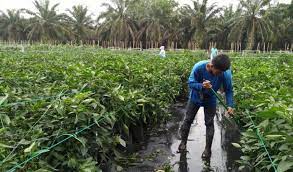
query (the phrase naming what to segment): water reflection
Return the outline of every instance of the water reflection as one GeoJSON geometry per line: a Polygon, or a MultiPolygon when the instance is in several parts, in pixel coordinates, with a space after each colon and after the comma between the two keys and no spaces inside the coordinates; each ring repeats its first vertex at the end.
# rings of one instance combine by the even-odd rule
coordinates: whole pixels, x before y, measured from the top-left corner
{"type": "MultiPolygon", "coordinates": [[[[188,172],[190,171],[188,167],[188,163],[187,159],[188,161],[187,154],[188,152],[186,151],[181,153],[180,154],[180,160],[178,164],[179,164],[178,171],[179,172],[188,172]]],[[[208,159],[203,159],[202,162],[202,168],[201,172],[212,172],[214,171],[210,164],[210,158],[206,158],[208,159]]],[[[196,171],[196,169],[191,170],[194,171],[196,171]]]]}

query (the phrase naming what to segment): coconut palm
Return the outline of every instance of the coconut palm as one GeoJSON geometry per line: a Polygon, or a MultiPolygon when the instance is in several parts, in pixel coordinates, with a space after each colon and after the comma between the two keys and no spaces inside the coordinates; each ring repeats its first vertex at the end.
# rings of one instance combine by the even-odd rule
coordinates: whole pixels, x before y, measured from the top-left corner
{"type": "Polygon", "coordinates": [[[91,27],[92,27],[93,22],[91,18],[91,15],[88,14],[88,10],[87,7],[83,7],[82,5],[72,6],[72,10],[66,10],[69,12],[70,16],[67,17],[67,20],[70,26],[72,32],[74,36],[77,41],[85,39],[89,36],[91,31],[90,28],[91,27]]]}
{"type": "MultiPolygon", "coordinates": [[[[271,35],[270,40],[272,42],[275,44],[281,44],[279,45],[290,44],[292,41],[293,43],[293,24],[292,15],[290,12],[290,6],[289,6],[286,4],[278,4],[275,6],[271,7],[267,9],[267,12],[265,16],[264,15],[265,20],[271,21],[270,22],[273,27],[272,28],[273,33],[276,33],[271,35]]],[[[293,0],[291,3],[291,7],[292,9],[292,4],[293,0]]]]}
{"type": "Polygon", "coordinates": [[[204,0],[201,2],[199,0],[195,1],[191,1],[193,2],[193,7],[189,6],[191,5],[186,5],[181,9],[182,21],[187,22],[188,22],[188,25],[182,26],[185,27],[188,31],[189,36],[190,34],[190,39],[194,39],[202,48],[204,41],[207,35],[207,33],[213,30],[215,26],[215,19],[217,15],[221,10],[221,8],[218,8],[216,4],[214,3],[209,6],[207,4],[208,0],[204,0]]]}
{"type": "Polygon", "coordinates": [[[154,41],[159,42],[162,44],[164,44],[168,38],[172,36],[173,33],[175,33],[175,29],[170,26],[174,26],[174,21],[173,23],[172,19],[175,19],[174,9],[178,4],[173,0],[153,0],[152,2],[148,2],[147,10],[148,9],[146,16],[145,14],[145,16],[144,20],[146,23],[146,27],[145,31],[146,39],[149,41],[154,41]]]}
{"type": "Polygon", "coordinates": [[[212,41],[214,41],[218,42],[217,47],[224,49],[229,48],[229,42],[232,41],[238,41],[242,39],[237,39],[242,36],[239,34],[235,36],[236,35],[230,35],[232,27],[231,26],[230,22],[235,16],[239,16],[241,12],[239,5],[235,12],[233,9],[233,6],[231,5],[227,7],[224,7],[222,13],[219,17],[218,16],[215,22],[216,28],[215,26],[211,33],[210,32],[208,37],[211,37],[212,41]],[[237,40],[230,39],[230,37],[236,38],[237,40]]]}
{"type": "Polygon", "coordinates": [[[43,41],[54,40],[63,38],[65,33],[68,33],[68,29],[64,26],[63,22],[65,18],[65,14],[57,14],[57,8],[59,4],[54,4],[51,8],[50,5],[49,0],[39,1],[35,0],[33,3],[37,11],[35,12],[29,10],[25,10],[28,14],[33,16],[33,19],[32,17],[30,23],[27,28],[28,30],[29,28],[28,38],[31,39],[37,39],[43,41]]]}
{"type": "Polygon", "coordinates": [[[131,19],[128,15],[128,8],[131,4],[131,0],[111,0],[111,2],[105,3],[101,5],[106,8],[106,11],[102,12],[98,18],[98,22],[101,22],[98,27],[98,35],[102,38],[107,40],[120,41],[124,41],[128,42],[130,38],[133,40],[135,39],[134,29],[134,25],[132,20],[131,19]]]}
{"type": "Polygon", "coordinates": [[[241,0],[240,3],[242,11],[242,14],[233,18],[231,21],[231,26],[233,26],[231,33],[231,34],[242,35],[243,31],[247,36],[247,49],[253,49],[255,42],[255,40],[258,33],[259,35],[263,41],[269,38],[269,36],[271,32],[271,27],[270,22],[263,18],[263,16],[265,13],[265,8],[269,6],[270,0],[241,0]]]}
{"type": "Polygon", "coordinates": [[[21,11],[19,10],[10,10],[8,9],[6,13],[0,11],[0,37],[1,37],[10,41],[13,41],[23,39],[24,27],[24,20],[21,16],[21,11]]]}

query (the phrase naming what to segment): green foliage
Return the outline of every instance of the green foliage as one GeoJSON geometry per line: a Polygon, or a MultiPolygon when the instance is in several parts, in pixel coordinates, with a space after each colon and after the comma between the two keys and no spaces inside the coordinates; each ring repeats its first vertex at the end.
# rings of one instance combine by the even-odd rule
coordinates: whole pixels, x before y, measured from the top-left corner
{"type": "MultiPolygon", "coordinates": [[[[2,160],[15,149],[1,166],[2,171],[7,170],[31,156],[41,154],[40,156],[24,166],[21,170],[50,171],[54,170],[67,171],[99,171],[97,167],[111,159],[118,159],[121,155],[119,148],[127,146],[127,140],[124,140],[122,135],[129,133],[130,125],[142,121],[153,125],[162,121],[168,117],[167,109],[174,101],[176,96],[187,93],[186,82],[192,67],[198,60],[207,58],[205,52],[194,53],[189,51],[168,53],[168,58],[162,59],[144,52],[103,51],[87,47],[74,47],[60,46],[56,47],[44,46],[36,46],[24,53],[12,52],[0,52],[0,113],[1,119],[0,140],[0,159],[2,160]],[[97,123],[93,127],[73,137],[50,151],[45,149],[93,122],[97,123]],[[33,52],[42,49],[52,49],[48,52],[33,52]],[[104,120],[99,120],[102,116],[104,120]]],[[[272,171],[272,167],[265,152],[258,140],[248,114],[251,115],[264,139],[270,153],[279,171],[292,171],[293,138],[292,131],[292,87],[292,55],[271,55],[273,58],[263,58],[264,54],[250,55],[234,58],[235,54],[230,54],[232,58],[233,81],[237,115],[235,117],[244,127],[240,143],[231,143],[243,152],[240,162],[242,168],[247,167],[255,171],[272,171]]]]}
{"type": "Polygon", "coordinates": [[[4,160],[5,156],[7,161],[1,164],[1,170],[7,170],[16,164],[21,162],[37,151],[50,146],[95,121],[96,125],[58,146],[49,152],[42,153],[40,157],[22,169],[43,170],[58,169],[62,171],[91,171],[103,162],[107,162],[112,156],[119,156],[118,145],[125,147],[127,143],[121,138],[122,131],[128,131],[131,124],[135,124],[141,120],[152,125],[163,120],[168,116],[167,109],[180,93],[182,88],[181,75],[189,73],[189,67],[198,59],[184,56],[163,59],[145,54],[129,53],[115,53],[107,51],[95,52],[85,50],[81,53],[80,48],[63,50],[56,48],[60,52],[38,53],[34,52],[18,53],[0,52],[1,70],[0,98],[0,114],[3,125],[0,131],[0,160],[4,160]],[[101,116],[105,117],[101,122],[97,122],[101,116]],[[7,158],[6,156],[14,149],[13,153],[7,158]]]}
{"type": "Polygon", "coordinates": [[[292,83],[293,76],[291,71],[292,65],[292,56],[287,55],[283,57],[267,59],[238,59],[233,61],[235,96],[237,103],[237,110],[243,123],[245,130],[242,134],[240,143],[241,147],[240,148],[243,153],[240,161],[242,167],[247,166],[252,170],[257,171],[274,171],[267,155],[259,142],[255,132],[255,129],[247,115],[251,115],[261,134],[266,141],[265,143],[273,159],[275,164],[279,164],[278,167],[279,171],[289,171],[293,169],[292,165],[293,145],[292,139],[293,135],[292,131],[293,127],[292,94],[293,90],[292,83]]]}

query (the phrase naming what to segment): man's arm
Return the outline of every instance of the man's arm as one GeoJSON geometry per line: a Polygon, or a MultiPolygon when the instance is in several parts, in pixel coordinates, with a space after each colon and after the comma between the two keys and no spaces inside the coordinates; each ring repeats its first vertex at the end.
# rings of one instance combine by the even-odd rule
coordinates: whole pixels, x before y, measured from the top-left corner
{"type": "Polygon", "coordinates": [[[198,66],[194,66],[194,67],[191,73],[189,78],[188,83],[190,89],[193,89],[197,91],[202,91],[203,87],[203,85],[200,80],[200,75],[199,68],[198,66]]]}

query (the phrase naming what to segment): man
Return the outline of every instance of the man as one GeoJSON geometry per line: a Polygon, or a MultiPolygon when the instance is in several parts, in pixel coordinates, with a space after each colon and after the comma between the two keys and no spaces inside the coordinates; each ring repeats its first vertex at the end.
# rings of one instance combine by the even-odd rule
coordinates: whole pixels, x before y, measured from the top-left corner
{"type": "Polygon", "coordinates": [[[211,51],[210,60],[211,60],[218,55],[218,51],[216,47],[212,47],[211,51]]]}
{"type": "Polygon", "coordinates": [[[202,155],[202,158],[207,159],[211,157],[211,149],[214,133],[214,117],[216,113],[216,104],[217,102],[216,97],[211,90],[212,87],[216,92],[220,87],[222,83],[224,90],[226,94],[226,100],[228,107],[228,113],[231,114],[233,113],[233,96],[232,77],[231,72],[227,71],[230,67],[231,63],[228,55],[220,54],[211,61],[201,61],[195,64],[193,68],[189,78],[188,83],[190,90],[190,94],[189,101],[187,106],[187,110],[184,121],[180,129],[181,138],[181,142],[178,149],[179,152],[185,152],[186,150],[187,139],[188,137],[191,124],[192,124],[196,114],[201,106],[205,107],[204,108],[206,131],[206,144],[205,149],[202,155]]]}
{"type": "Polygon", "coordinates": [[[160,54],[159,52],[160,57],[165,58],[166,57],[165,48],[166,47],[162,46],[160,48],[160,54]]]}

